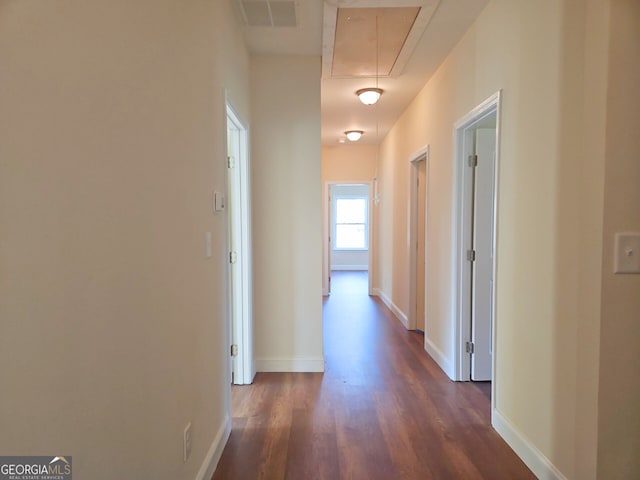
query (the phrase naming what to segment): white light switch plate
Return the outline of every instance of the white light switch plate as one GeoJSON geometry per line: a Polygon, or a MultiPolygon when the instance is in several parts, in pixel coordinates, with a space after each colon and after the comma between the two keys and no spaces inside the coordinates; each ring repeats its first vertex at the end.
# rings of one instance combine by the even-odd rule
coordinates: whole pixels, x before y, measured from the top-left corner
{"type": "Polygon", "coordinates": [[[226,205],[224,193],[223,195],[221,192],[214,192],[214,211],[216,212],[220,212],[225,210],[226,205]]]}
{"type": "Polygon", "coordinates": [[[640,233],[615,233],[614,263],[614,273],[640,273],[640,233]]]}

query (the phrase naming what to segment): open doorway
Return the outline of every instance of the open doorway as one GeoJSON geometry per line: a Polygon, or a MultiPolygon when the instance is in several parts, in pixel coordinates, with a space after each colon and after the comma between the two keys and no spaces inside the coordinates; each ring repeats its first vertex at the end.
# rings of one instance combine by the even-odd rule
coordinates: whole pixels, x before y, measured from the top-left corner
{"type": "Polygon", "coordinates": [[[495,363],[495,291],[497,194],[498,190],[497,171],[499,137],[500,93],[499,91],[457,122],[455,126],[456,198],[456,233],[457,255],[456,282],[457,314],[456,368],[457,380],[491,382],[492,413],[495,406],[495,383],[494,379],[495,363]]]}
{"type": "Polygon", "coordinates": [[[409,217],[410,273],[409,286],[410,306],[407,329],[415,330],[424,334],[426,327],[426,302],[427,280],[426,256],[427,248],[426,244],[427,234],[428,211],[427,207],[428,189],[429,145],[410,156],[411,167],[410,174],[410,208],[409,217]]]}
{"type": "Polygon", "coordinates": [[[327,247],[324,254],[326,295],[330,294],[332,289],[332,272],[358,272],[360,278],[367,276],[367,293],[371,295],[371,277],[370,272],[372,255],[371,200],[371,182],[354,183],[338,182],[333,182],[325,184],[326,194],[326,214],[325,235],[327,247]]]}
{"type": "MultiPolygon", "coordinates": [[[[255,373],[253,358],[252,325],[251,258],[251,234],[250,225],[251,213],[250,208],[248,132],[244,122],[240,119],[227,98],[226,116],[227,122],[227,190],[226,207],[228,218],[228,226],[229,266],[228,275],[230,315],[230,325],[231,383],[239,385],[252,383],[255,373]]],[[[224,208],[216,198],[215,209],[224,208]]]]}

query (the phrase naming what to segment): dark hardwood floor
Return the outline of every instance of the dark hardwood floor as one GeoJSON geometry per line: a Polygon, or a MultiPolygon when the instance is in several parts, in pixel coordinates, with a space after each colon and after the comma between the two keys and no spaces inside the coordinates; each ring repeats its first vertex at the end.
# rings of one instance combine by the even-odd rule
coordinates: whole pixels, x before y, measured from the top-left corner
{"type": "Polygon", "coordinates": [[[532,473],[490,426],[490,404],[487,385],[451,382],[422,348],[422,334],[407,331],[380,301],[367,295],[366,272],[333,272],[332,277],[332,295],[324,301],[324,338],[326,369],[324,374],[300,373],[258,373],[252,386],[233,387],[232,432],[213,479],[333,480],[458,479],[536,479],[532,473]]]}

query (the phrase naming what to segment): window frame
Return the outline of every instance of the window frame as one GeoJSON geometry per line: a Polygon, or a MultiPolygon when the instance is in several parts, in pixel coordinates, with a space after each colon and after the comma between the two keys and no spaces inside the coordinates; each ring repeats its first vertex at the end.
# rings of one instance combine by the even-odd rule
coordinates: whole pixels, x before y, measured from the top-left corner
{"type": "Polygon", "coordinates": [[[369,195],[361,194],[333,194],[332,203],[332,236],[333,240],[331,244],[332,251],[340,252],[355,251],[369,251],[369,195]],[[365,201],[364,223],[342,223],[338,224],[337,220],[338,200],[342,199],[360,199],[365,201]],[[360,248],[341,248],[337,247],[337,225],[364,225],[364,247],[360,248]]]}

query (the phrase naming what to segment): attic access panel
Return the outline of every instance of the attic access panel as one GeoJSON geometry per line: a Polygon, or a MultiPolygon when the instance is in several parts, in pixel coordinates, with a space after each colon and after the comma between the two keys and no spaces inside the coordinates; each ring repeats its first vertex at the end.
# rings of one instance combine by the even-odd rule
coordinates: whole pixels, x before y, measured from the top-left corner
{"type": "Polygon", "coordinates": [[[341,8],[337,9],[335,38],[331,71],[331,77],[355,77],[390,76],[392,71],[420,11],[420,7],[384,7],[380,8],[341,8]]]}

